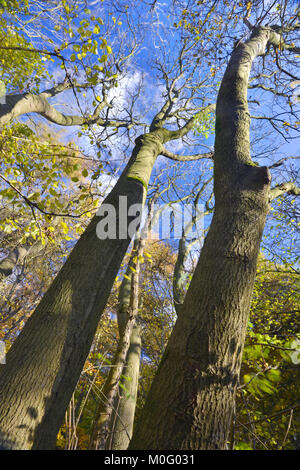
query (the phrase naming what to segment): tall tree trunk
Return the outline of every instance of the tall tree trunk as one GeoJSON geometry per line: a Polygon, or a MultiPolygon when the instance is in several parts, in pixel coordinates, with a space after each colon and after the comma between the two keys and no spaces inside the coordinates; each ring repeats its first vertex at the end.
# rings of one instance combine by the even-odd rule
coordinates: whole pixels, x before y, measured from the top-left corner
{"type": "Polygon", "coordinates": [[[254,58],[264,53],[268,43],[278,44],[278,35],[270,28],[261,27],[254,30],[249,40],[241,44],[234,50],[222,81],[218,97],[216,112],[216,132],[214,162],[214,183],[215,207],[213,219],[200,256],[198,264],[179,316],[171,336],[133,436],[129,449],[224,449],[228,440],[236,386],[239,376],[245,334],[261,239],[268,209],[270,176],[267,167],[254,167],[250,156],[249,133],[250,119],[247,102],[247,92],[248,78],[254,58]]]}
{"type": "MultiPolygon", "coordinates": [[[[87,356],[102,312],[105,306],[115,278],[130,241],[129,237],[113,239],[99,239],[96,234],[96,227],[100,217],[95,216],[82,236],[75,246],[64,265],[8,353],[6,365],[0,365],[0,446],[7,449],[50,449],[54,447],[56,436],[87,356]]],[[[128,208],[134,204],[143,202],[145,187],[148,183],[154,163],[161,150],[165,135],[163,128],[137,138],[131,159],[119,181],[104,202],[115,207],[117,218],[117,227],[122,224],[122,230],[126,229],[132,218],[119,212],[119,196],[126,196],[128,208]]]]}

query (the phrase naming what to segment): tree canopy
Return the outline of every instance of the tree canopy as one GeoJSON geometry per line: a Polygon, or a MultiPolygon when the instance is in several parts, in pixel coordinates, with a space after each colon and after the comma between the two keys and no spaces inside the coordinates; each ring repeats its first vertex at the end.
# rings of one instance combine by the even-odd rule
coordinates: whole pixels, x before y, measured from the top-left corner
{"type": "Polygon", "coordinates": [[[265,1],[175,0],[160,1],[24,0],[0,1],[0,269],[1,341],[5,342],[8,363],[0,365],[0,402],[0,441],[3,448],[28,449],[61,448],[70,449],[193,449],[205,448],[250,449],[295,449],[299,447],[299,249],[299,159],[297,148],[300,118],[297,67],[299,56],[299,7],[294,0],[265,1]],[[98,222],[105,226],[101,205],[114,207],[116,239],[101,239],[98,222]],[[148,223],[139,218],[131,235],[128,230],[136,212],[123,217],[122,198],[126,198],[129,207],[148,207],[148,223]],[[9,414],[4,410],[11,403],[9,414]]]}

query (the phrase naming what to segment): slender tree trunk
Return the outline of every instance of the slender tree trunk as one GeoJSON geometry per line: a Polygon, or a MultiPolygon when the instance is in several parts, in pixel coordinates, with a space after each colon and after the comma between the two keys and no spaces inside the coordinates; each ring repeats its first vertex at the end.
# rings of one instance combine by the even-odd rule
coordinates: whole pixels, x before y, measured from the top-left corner
{"type": "Polygon", "coordinates": [[[268,43],[278,43],[278,36],[270,28],[259,28],[254,30],[249,40],[235,49],[228,65],[219,91],[216,113],[216,133],[214,163],[214,179],[215,209],[211,226],[203,247],[196,270],[182,308],[148,396],[130,445],[129,449],[225,449],[228,440],[236,386],[238,380],[250,304],[262,234],[268,209],[270,176],[267,167],[253,167],[250,156],[249,133],[250,120],[247,103],[248,76],[255,57],[264,53],[268,43]]]}
{"type": "MultiPolygon", "coordinates": [[[[142,329],[137,318],[132,330],[129,347],[126,358],[126,363],[122,372],[123,380],[115,404],[115,408],[110,425],[111,432],[109,437],[106,442],[106,449],[121,450],[126,450],[132,437],[137,398],[142,342],[142,329]]],[[[128,306],[130,301],[129,294],[130,286],[135,301],[138,302],[139,276],[135,273],[130,272],[130,263],[127,282],[125,277],[120,290],[118,319],[120,334],[126,321],[128,306]],[[132,287],[130,280],[132,277],[132,287]]],[[[155,220],[154,205],[160,193],[156,192],[152,197],[148,205],[148,216],[142,231],[141,239],[137,242],[135,250],[132,255],[132,262],[136,257],[138,264],[140,259],[143,255],[146,242],[151,231],[151,226],[155,220]]]]}
{"type": "MultiPolygon", "coordinates": [[[[7,449],[50,449],[54,447],[56,436],[87,356],[102,312],[105,306],[115,278],[130,241],[129,237],[122,239],[99,239],[96,234],[96,227],[100,217],[95,216],[69,256],[66,262],[8,353],[6,365],[0,365],[0,446],[7,449]]],[[[161,150],[161,146],[164,141],[164,130],[160,130],[138,137],[131,159],[119,181],[104,202],[114,206],[119,226],[124,218],[124,214],[119,212],[119,196],[126,196],[128,207],[136,203],[143,204],[144,188],[148,183],[154,163],[161,150]]],[[[122,222],[122,230],[127,227],[132,218],[125,214],[125,227],[122,222]]]]}
{"type": "Polygon", "coordinates": [[[128,320],[124,331],[119,341],[118,345],[108,376],[101,393],[101,400],[96,413],[92,432],[89,447],[89,449],[103,449],[107,438],[109,429],[108,428],[109,421],[112,414],[116,394],[118,390],[119,382],[126,359],[127,352],[129,348],[131,332],[136,318],[132,315],[128,320]]]}
{"type": "Polygon", "coordinates": [[[178,251],[177,257],[174,269],[173,280],[173,300],[175,309],[178,317],[184,301],[186,291],[186,287],[188,280],[188,274],[185,268],[184,264],[187,258],[189,252],[189,248],[184,233],[179,242],[178,251]]]}
{"type": "Polygon", "coordinates": [[[103,398],[100,403],[95,418],[89,446],[90,449],[100,449],[104,447],[109,437],[109,426],[111,421],[119,387],[120,379],[122,373],[124,375],[132,339],[137,326],[136,323],[138,312],[139,276],[140,272],[140,256],[142,256],[145,240],[141,239],[137,233],[132,251],[130,260],[120,288],[119,299],[118,324],[119,326],[119,340],[117,350],[109,373],[102,392],[103,398]]]}
{"type": "MultiPolygon", "coordinates": [[[[115,400],[115,408],[111,418],[110,427],[110,436],[107,440],[105,445],[106,449],[127,449],[130,440],[132,435],[136,404],[140,362],[142,334],[141,326],[139,325],[137,316],[132,329],[126,359],[122,372],[122,380],[119,389],[119,393],[115,400]]],[[[143,254],[145,245],[145,238],[138,240],[132,254],[131,261],[128,266],[127,273],[127,280],[125,277],[120,290],[119,299],[118,320],[120,335],[127,321],[130,305],[135,306],[136,316],[138,313],[139,289],[140,258],[143,254]],[[132,265],[136,268],[134,274],[131,270],[132,265]],[[132,292],[129,296],[129,288],[132,292]]],[[[148,220],[146,223],[149,231],[152,215],[152,210],[148,215],[148,220]]]]}
{"type": "Polygon", "coordinates": [[[126,272],[120,287],[119,295],[118,320],[119,334],[120,338],[117,353],[113,362],[115,368],[110,373],[104,387],[105,403],[100,404],[92,434],[90,448],[98,448],[100,438],[106,449],[127,449],[130,440],[132,435],[137,395],[141,348],[141,328],[138,322],[140,265],[140,260],[144,252],[145,243],[149,233],[153,216],[153,209],[157,196],[157,192],[149,202],[149,210],[147,219],[143,228],[136,237],[126,272]],[[131,328],[129,342],[127,340],[128,322],[131,328]],[[124,352],[126,352],[126,357],[123,362],[124,352]],[[130,321],[133,314],[133,322],[130,321]]]}
{"type": "Polygon", "coordinates": [[[137,397],[140,364],[141,348],[142,344],[141,335],[142,332],[139,324],[135,323],[131,333],[129,349],[126,358],[126,363],[122,373],[123,378],[122,383],[122,387],[119,388],[119,395],[116,406],[116,411],[114,414],[111,425],[112,435],[107,441],[106,448],[114,450],[127,450],[132,435],[135,413],[137,397]]]}

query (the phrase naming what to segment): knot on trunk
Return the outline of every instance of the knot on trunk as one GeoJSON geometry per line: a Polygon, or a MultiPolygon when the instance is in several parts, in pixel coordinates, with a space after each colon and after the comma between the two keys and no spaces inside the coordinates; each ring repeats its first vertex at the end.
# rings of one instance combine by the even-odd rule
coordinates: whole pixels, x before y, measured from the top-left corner
{"type": "Polygon", "coordinates": [[[256,191],[264,188],[270,186],[271,180],[271,175],[268,167],[264,166],[262,167],[258,166],[254,166],[251,164],[245,164],[242,169],[241,176],[241,182],[245,189],[254,190],[256,191]]]}

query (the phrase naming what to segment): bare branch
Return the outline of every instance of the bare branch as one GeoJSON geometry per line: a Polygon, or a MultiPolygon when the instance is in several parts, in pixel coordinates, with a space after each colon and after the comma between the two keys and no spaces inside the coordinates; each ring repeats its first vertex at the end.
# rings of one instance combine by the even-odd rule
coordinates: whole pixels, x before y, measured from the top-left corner
{"type": "Polygon", "coordinates": [[[280,92],[279,92],[275,89],[265,86],[267,85],[261,84],[256,84],[252,85],[248,85],[248,88],[251,89],[260,88],[266,91],[270,91],[271,92],[275,95],[277,96],[288,97],[288,94],[280,92]]]}
{"type": "Polygon", "coordinates": [[[161,156],[162,155],[170,159],[183,162],[184,161],[189,161],[198,160],[206,158],[213,159],[213,152],[203,153],[204,154],[184,155],[177,155],[163,147],[161,152],[161,156]]]}
{"type": "MultiPolygon", "coordinates": [[[[120,120],[110,120],[99,117],[99,113],[104,107],[109,106],[105,99],[98,104],[94,111],[93,115],[89,116],[69,115],[63,114],[48,102],[45,96],[54,96],[50,93],[57,93],[63,91],[63,85],[60,85],[44,92],[39,95],[28,93],[17,95],[8,95],[6,98],[6,103],[0,106],[0,125],[6,124],[21,115],[34,112],[39,114],[49,121],[62,126],[79,126],[85,124],[96,124],[100,126],[117,128],[122,127],[129,128],[133,127],[134,123],[130,121],[120,120]]],[[[64,89],[68,88],[66,84],[64,89]]]]}
{"type": "Polygon", "coordinates": [[[276,162],[267,168],[271,169],[274,168],[281,166],[285,161],[292,159],[299,159],[300,157],[291,156],[289,157],[285,157],[276,162]]]}

